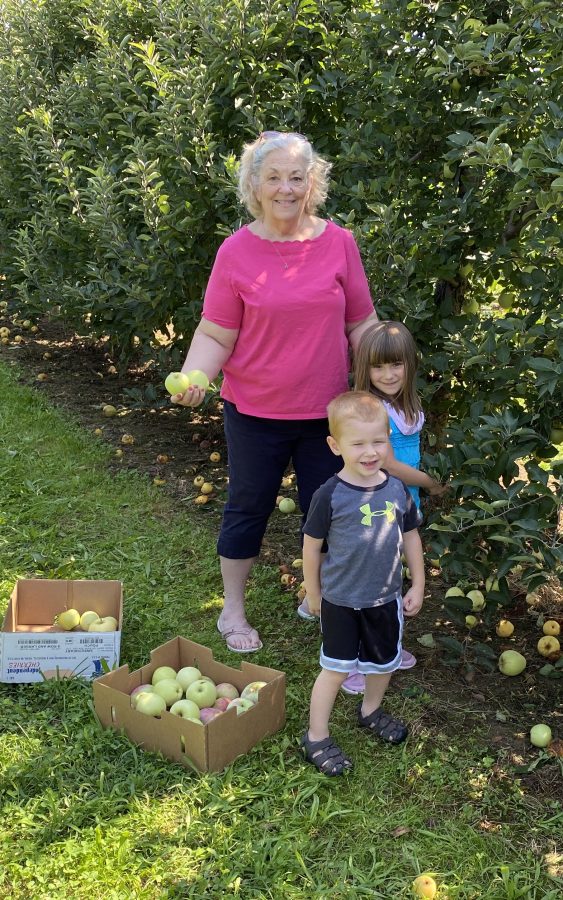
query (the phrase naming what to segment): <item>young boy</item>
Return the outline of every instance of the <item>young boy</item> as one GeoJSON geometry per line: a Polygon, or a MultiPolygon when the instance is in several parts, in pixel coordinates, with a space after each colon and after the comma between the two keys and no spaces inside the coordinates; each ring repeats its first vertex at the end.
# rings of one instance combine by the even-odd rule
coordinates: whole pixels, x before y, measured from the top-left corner
{"type": "Polygon", "coordinates": [[[382,402],[371,393],[355,391],[339,395],[328,405],[329,431],[328,443],[333,453],[342,457],[343,468],[315,492],[304,528],[303,565],[308,608],[321,617],[323,639],[320,656],[321,671],[312,690],[309,727],[301,742],[307,760],[328,776],[340,775],[353,764],[329,736],[329,718],[340,687],[349,672],[356,669],[366,676],[365,694],[358,708],[358,724],[389,743],[399,743],[407,737],[407,726],[381,709],[381,703],[393,672],[400,667],[403,615],[414,616],[422,607],[425,582],[422,547],[417,528],[417,509],[405,484],[387,473],[384,467],[389,451],[389,421],[382,402]],[[401,555],[404,551],[413,583],[402,600],[402,572],[401,555]],[[321,553],[324,539],[329,543],[326,558],[321,553]]]}

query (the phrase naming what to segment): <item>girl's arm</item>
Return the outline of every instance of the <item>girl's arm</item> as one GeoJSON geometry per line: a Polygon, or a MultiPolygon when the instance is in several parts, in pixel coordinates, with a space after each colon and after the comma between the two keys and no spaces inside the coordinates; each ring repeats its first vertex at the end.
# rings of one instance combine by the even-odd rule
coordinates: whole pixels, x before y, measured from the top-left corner
{"type": "MultiPolygon", "coordinates": [[[[240,331],[233,329],[227,329],[203,318],[200,322],[195,331],[185,360],[181,370],[186,373],[198,369],[204,371],[210,381],[214,380],[231,355],[240,331]]],[[[172,397],[171,401],[179,405],[194,407],[198,405],[203,401],[205,394],[205,389],[195,386],[190,388],[182,395],[178,394],[172,397]]]]}
{"type": "Polygon", "coordinates": [[[319,615],[320,611],[321,598],[320,572],[322,557],[322,553],[323,539],[317,539],[305,534],[303,545],[303,572],[305,584],[307,606],[310,612],[315,615],[319,615]]]}
{"type": "Polygon", "coordinates": [[[408,485],[419,487],[427,491],[431,496],[441,496],[448,488],[448,486],[440,484],[435,478],[422,471],[399,461],[395,457],[392,446],[390,445],[389,453],[386,461],[384,465],[391,475],[395,476],[408,485]]]}

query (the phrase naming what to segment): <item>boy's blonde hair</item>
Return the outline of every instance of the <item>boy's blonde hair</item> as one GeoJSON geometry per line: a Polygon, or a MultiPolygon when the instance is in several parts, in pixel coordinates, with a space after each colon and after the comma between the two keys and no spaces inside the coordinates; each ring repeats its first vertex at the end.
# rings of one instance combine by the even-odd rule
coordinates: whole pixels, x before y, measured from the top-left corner
{"type": "Polygon", "coordinates": [[[374,394],[366,391],[350,391],[339,395],[328,404],[327,410],[330,434],[333,438],[337,439],[344,425],[351,420],[358,420],[364,422],[384,422],[387,432],[389,428],[389,422],[387,413],[383,404],[374,394]]]}
{"type": "Polygon", "coordinates": [[[415,421],[422,409],[416,386],[416,376],[419,358],[415,342],[409,330],[400,322],[387,320],[379,322],[367,329],[362,335],[355,355],[354,366],[354,386],[357,391],[368,391],[385,400],[393,407],[403,412],[407,421],[411,423],[415,421]],[[371,384],[370,367],[397,362],[404,364],[405,371],[404,386],[399,395],[391,399],[377,391],[371,384]]]}

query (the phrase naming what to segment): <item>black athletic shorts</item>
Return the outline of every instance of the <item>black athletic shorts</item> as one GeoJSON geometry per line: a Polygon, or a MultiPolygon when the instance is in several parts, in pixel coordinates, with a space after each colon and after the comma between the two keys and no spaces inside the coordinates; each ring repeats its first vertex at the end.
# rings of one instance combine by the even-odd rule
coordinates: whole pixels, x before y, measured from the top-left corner
{"type": "Polygon", "coordinates": [[[322,643],[320,657],[320,664],[322,668],[347,674],[356,670],[362,674],[386,674],[398,669],[401,661],[403,622],[402,598],[399,594],[396,599],[380,606],[358,609],[340,606],[330,603],[323,598],[321,604],[321,617],[322,643]]]}

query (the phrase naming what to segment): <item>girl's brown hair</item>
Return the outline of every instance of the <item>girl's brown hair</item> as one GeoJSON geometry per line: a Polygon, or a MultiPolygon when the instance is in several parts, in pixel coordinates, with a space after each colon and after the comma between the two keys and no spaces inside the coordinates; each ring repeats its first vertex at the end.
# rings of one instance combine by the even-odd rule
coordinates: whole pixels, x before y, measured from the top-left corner
{"type": "Polygon", "coordinates": [[[391,321],[381,321],[367,329],[362,335],[354,358],[354,389],[358,391],[369,391],[404,413],[406,420],[410,423],[414,422],[422,409],[416,389],[416,374],[418,366],[418,353],[413,337],[409,331],[401,322],[391,321]],[[380,393],[372,386],[370,378],[370,367],[397,362],[404,364],[405,375],[403,388],[397,396],[391,398],[380,393]]]}

